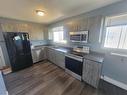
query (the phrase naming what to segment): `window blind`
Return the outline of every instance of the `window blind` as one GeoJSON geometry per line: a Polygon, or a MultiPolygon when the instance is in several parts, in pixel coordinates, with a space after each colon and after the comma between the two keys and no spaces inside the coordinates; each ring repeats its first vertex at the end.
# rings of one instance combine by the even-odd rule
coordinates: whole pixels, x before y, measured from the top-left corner
{"type": "Polygon", "coordinates": [[[106,29],[106,33],[104,47],[110,48],[123,49],[127,49],[127,15],[123,15],[119,16],[109,17],[107,19],[106,29]]]}

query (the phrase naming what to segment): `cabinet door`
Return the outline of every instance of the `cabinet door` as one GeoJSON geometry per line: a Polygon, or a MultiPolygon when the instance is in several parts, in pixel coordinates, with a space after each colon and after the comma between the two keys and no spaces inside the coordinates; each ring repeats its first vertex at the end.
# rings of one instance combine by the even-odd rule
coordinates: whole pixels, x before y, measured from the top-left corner
{"type": "Polygon", "coordinates": [[[54,49],[51,49],[52,62],[55,63],[56,63],[56,54],[54,49]]]}
{"type": "Polygon", "coordinates": [[[2,34],[3,31],[1,25],[0,26],[0,41],[4,41],[3,32],[2,34]]]}
{"type": "Polygon", "coordinates": [[[52,49],[49,49],[49,59],[52,63],[53,61],[53,53],[52,49]]]}
{"type": "Polygon", "coordinates": [[[44,47],[44,59],[47,59],[47,47],[44,47]]]}
{"type": "Polygon", "coordinates": [[[102,18],[102,16],[96,16],[94,17],[89,17],[88,22],[89,38],[89,42],[94,44],[97,43],[97,45],[99,40],[100,42],[100,35],[98,34],[101,34],[102,18]],[[94,34],[94,38],[93,36],[94,34]]]}
{"type": "Polygon", "coordinates": [[[37,56],[35,50],[31,50],[32,57],[33,63],[36,63],[37,61],[37,56]]]}
{"type": "Polygon", "coordinates": [[[55,50],[48,48],[47,51],[47,56],[48,60],[54,63],[55,63],[55,51],[54,53],[55,50]]]}
{"type": "Polygon", "coordinates": [[[53,60],[52,56],[52,52],[50,48],[47,48],[47,59],[52,62],[52,58],[53,60]]]}
{"type": "Polygon", "coordinates": [[[0,41],[4,41],[3,35],[1,31],[0,32],[0,41]]]}
{"type": "Polygon", "coordinates": [[[46,53],[48,61],[50,59],[49,56],[49,48],[46,48],[46,53]]]}
{"type": "Polygon", "coordinates": [[[96,88],[97,88],[99,83],[101,72],[101,68],[102,64],[89,60],[85,60],[83,66],[83,80],[87,83],[96,88]]]}
{"type": "Polygon", "coordinates": [[[43,27],[38,25],[31,25],[30,28],[30,33],[29,31],[30,39],[31,40],[44,40],[44,34],[43,27]]]}
{"type": "Polygon", "coordinates": [[[56,54],[56,65],[60,66],[61,68],[65,69],[65,57],[64,53],[57,51],[56,52],[55,56],[56,54]]]}
{"type": "Polygon", "coordinates": [[[2,67],[6,66],[5,61],[3,54],[2,48],[0,46],[0,68],[4,68],[2,67]]]}

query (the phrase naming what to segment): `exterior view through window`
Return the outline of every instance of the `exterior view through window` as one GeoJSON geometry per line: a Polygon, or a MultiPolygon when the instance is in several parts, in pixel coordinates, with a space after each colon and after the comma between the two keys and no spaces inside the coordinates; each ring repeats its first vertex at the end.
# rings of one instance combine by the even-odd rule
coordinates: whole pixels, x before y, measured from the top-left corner
{"type": "Polygon", "coordinates": [[[120,16],[109,17],[107,18],[106,27],[106,34],[105,38],[104,47],[108,48],[123,49],[127,49],[127,15],[122,15],[120,16]]]}
{"type": "Polygon", "coordinates": [[[66,43],[66,41],[64,39],[64,27],[62,26],[58,27],[53,28],[53,41],[57,43],[66,43]]]}

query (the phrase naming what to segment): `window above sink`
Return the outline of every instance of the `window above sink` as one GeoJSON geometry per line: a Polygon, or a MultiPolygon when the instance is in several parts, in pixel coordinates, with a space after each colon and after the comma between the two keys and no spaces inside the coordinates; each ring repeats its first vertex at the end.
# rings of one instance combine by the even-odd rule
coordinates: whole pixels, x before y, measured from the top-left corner
{"type": "Polygon", "coordinates": [[[64,27],[62,26],[58,26],[60,27],[56,27],[52,29],[53,31],[53,40],[55,43],[59,43],[66,44],[67,42],[68,41],[64,40],[64,27]]]}

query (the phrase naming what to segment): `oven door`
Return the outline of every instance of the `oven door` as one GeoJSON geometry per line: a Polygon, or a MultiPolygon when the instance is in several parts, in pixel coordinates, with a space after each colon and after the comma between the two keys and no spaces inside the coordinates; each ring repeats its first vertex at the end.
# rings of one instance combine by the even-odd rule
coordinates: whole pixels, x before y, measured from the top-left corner
{"type": "Polygon", "coordinates": [[[66,56],[65,59],[65,65],[66,69],[67,69],[73,72],[74,73],[79,75],[82,76],[82,73],[83,61],[80,59],[69,56],[66,56]]]}

